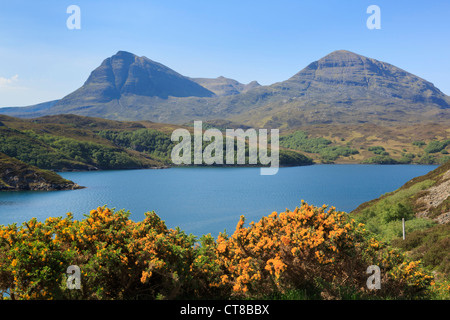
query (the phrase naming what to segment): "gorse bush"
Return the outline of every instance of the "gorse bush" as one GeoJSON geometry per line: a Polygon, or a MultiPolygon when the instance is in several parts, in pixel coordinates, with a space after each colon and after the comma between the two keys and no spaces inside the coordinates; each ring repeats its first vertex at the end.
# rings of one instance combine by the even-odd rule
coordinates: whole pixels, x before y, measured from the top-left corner
{"type": "Polygon", "coordinates": [[[409,255],[414,259],[419,259],[423,261],[425,266],[439,274],[436,276],[445,277],[450,281],[450,254],[449,250],[450,246],[450,225],[446,224],[442,225],[440,224],[424,230],[417,230],[409,234],[405,240],[397,239],[391,242],[393,245],[409,252],[409,255]]]}
{"type": "Polygon", "coordinates": [[[14,299],[204,299],[258,298],[299,296],[315,298],[342,299],[347,297],[370,298],[424,298],[438,292],[441,298],[449,289],[441,284],[437,290],[431,275],[425,272],[418,261],[409,261],[405,256],[374,239],[362,224],[355,222],[346,214],[327,207],[314,207],[302,202],[301,206],[292,211],[272,214],[246,226],[244,216],[240,219],[233,235],[222,233],[215,239],[210,234],[197,238],[179,229],[169,229],[154,212],[147,213],[142,221],[136,222],[129,219],[130,213],[123,210],[115,212],[105,207],[99,207],[81,220],[74,220],[70,213],[66,217],[50,218],[41,223],[33,219],[21,225],[0,226],[0,289],[4,297],[14,299]],[[382,271],[381,290],[368,290],[366,268],[371,265],[378,265],[382,271]],[[68,289],[66,270],[69,265],[77,265],[81,271],[81,289],[68,289]]]}
{"type": "Polygon", "coordinates": [[[309,296],[320,298],[345,298],[342,293],[363,297],[419,297],[431,283],[432,277],[420,269],[418,261],[408,272],[396,266],[406,263],[405,257],[395,250],[390,250],[383,244],[375,239],[364,229],[364,225],[358,224],[346,214],[324,206],[319,208],[304,203],[293,211],[288,210],[279,214],[275,212],[256,223],[252,222],[249,227],[243,227],[245,220],[242,216],[232,237],[225,234],[219,235],[217,242],[217,263],[223,268],[222,284],[230,286],[236,297],[263,297],[277,292],[282,294],[300,288],[306,289],[309,296]],[[363,288],[367,279],[366,270],[369,265],[377,265],[384,272],[382,289],[378,292],[369,292],[363,288]],[[415,272],[412,283],[410,272],[415,272]]]}
{"type": "Polygon", "coordinates": [[[81,299],[113,299],[148,298],[153,299],[160,295],[171,298],[182,288],[186,293],[195,288],[195,281],[189,268],[195,257],[194,238],[177,229],[170,231],[155,213],[147,213],[143,221],[135,223],[129,219],[129,213],[122,210],[115,213],[107,208],[99,208],[91,211],[90,215],[81,221],[75,221],[70,213],[64,218],[49,218],[43,223],[32,220],[19,227],[13,225],[0,229],[1,246],[0,255],[0,287],[4,292],[8,290],[12,299],[26,299],[30,298],[43,299],[51,298],[62,299],[76,298],[81,299]],[[80,266],[83,286],[81,290],[68,290],[64,281],[66,268],[70,265],[80,266]]]}

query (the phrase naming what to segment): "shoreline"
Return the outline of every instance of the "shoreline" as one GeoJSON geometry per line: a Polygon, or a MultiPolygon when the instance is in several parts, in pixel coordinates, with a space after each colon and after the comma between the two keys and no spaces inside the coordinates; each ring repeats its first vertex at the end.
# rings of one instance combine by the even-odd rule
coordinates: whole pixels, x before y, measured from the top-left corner
{"type": "MultiPolygon", "coordinates": [[[[182,165],[170,166],[148,167],[119,168],[107,169],[92,169],[83,170],[79,169],[67,170],[45,169],[58,173],[75,172],[87,172],[110,171],[135,170],[158,170],[176,168],[268,168],[271,166],[245,165],[228,165],[182,165]]],[[[281,165],[277,167],[279,168],[300,167],[304,166],[323,165],[350,165],[373,166],[387,166],[391,165],[396,166],[406,165],[429,166],[439,166],[442,164],[434,163],[430,164],[412,163],[388,163],[384,164],[376,163],[346,162],[337,162],[325,163],[315,162],[310,164],[288,165],[281,165]]]]}

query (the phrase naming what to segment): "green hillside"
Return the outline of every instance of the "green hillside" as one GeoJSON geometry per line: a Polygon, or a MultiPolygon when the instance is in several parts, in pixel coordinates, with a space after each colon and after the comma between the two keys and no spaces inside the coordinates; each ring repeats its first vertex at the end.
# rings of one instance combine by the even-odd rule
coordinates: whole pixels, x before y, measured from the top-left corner
{"type": "Polygon", "coordinates": [[[71,181],[65,179],[52,171],[44,170],[38,168],[27,164],[19,160],[10,157],[0,152],[0,191],[32,190],[60,190],[77,189],[81,187],[71,181]]]}
{"type": "Polygon", "coordinates": [[[33,120],[24,120],[7,117],[2,117],[3,126],[0,127],[0,151],[24,162],[45,169],[50,169],[62,171],[71,170],[86,170],[154,167],[162,165],[161,163],[141,154],[115,146],[107,140],[102,138],[95,133],[95,127],[102,127],[103,122],[99,122],[93,119],[88,125],[82,117],[69,117],[67,123],[53,123],[54,119],[64,119],[64,117],[52,117],[33,120]]]}
{"type": "Polygon", "coordinates": [[[442,164],[450,160],[450,131],[446,124],[431,123],[403,125],[395,125],[385,126],[366,123],[355,125],[335,124],[309,125],[289,130],[283,130],[280,139],[280,146],[304,153],[318,163],[347,163],[370,164],[442,164]]]}
{"type": "MultiPolygon", "coordinates": [[[[0,116],[0,120],[3,125],[0,128],[0,152],[29,164],[44,169],[50,169],[59,171],[82,170],[131,169],[136,168],[159,168],[173,166],[171,159],[172,148],[178,143],[171,140],[172,131],[182,126],[154,123],[147,121],[124,122],[72,115],[59,115],[57,116],[49,116],[33,119],[20,119],[7,116],[0,116]]],[[[312,160],[301,153],[287,150],[280,150],[280,165],[285,166],[313,164],[312,160]]],[[[185,127],[192,132],[192,127],[185,127]]],[[[208,144],[204,141],[204,146],[208,144]]]]}
{"type": "Polygon", "coordinates": [[[352,212],[356,220],[365,224],[366,228],[382,239],[388,241],[393,245],[403,249],[416,259],[421,259],[429,268],[445,277],[450,277],[450,180],[450,161],[443,165],[423,176],[417,177],[409,181],[399,189],[383,195],[376,199],[362,204],[352,212]],[[405,240],[402,239],[402,219],[405,219],[405,240]]]}

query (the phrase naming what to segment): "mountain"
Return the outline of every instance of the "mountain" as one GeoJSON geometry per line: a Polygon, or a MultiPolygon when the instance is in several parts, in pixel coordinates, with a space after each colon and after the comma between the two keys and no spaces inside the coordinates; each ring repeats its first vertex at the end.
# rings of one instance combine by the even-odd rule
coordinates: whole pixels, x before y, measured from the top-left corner
{"type": "Polygon", "coordinates": [[[218,96],[225,96],[234,95],[246,92],[261,85],[257,81],[253,81],[247,84],[243,84],[235,80],[227,78],[221,76],[215,79],[207,78],[191,78],[191,80],[199,84],[204,87],[213,92],[218,96]]]}
{"type": "Polygon", "coordinates": [[[344,50],[340,50],[331,53],[319,60],[312,63],[289,79],[262,89],[259,94],[265,101],[263,106],[229,119],[234,121],[238,118],[245,124],[274,127],[293,127],[307,124],[322,123],[386,123],[393,122],[414,123],[426,121],[450,120],[450,98],[444,94],[431,83],[390,64],[366,57],[344,50]]]}
{"type": "Polygon", "coordinates": [[[81,188],[80,186],[73,182],[63,178],[54,172],[40,169],[34,166],[29,165],[19,160],[10,157],[0,152],[0,191],[36,190],[50,191],[51,190],[72,190],[81,188]]]}
{"type": "Polygon", "coordinates": [[[158,122],[183,124],[195,120],[209,120],[222,119],[254,127],[281,128],[292,128],[310,124],[324,124],[328,123],[355,124],[368,122],[382,124],[398,123],[403,124],[450,121],[450,98],[429,82],[390,64],[340,49],[312,63],[285,81],[262,87],[255,82],[245,85],[223,77],[212,79],[185,77],[166,67],[149,59],[121,51],[106,60],[93,72],[82,87],[57,102],[49,108],[36,111],[36,106],[4,110],[0,109],[1,113],[25,117],[33,117],[54,114],[69,113],[120,120],[133,120],[142,119],[158,122]]]}
{"type": "Polygon", "coordinates": [[[433,104],[442,108],[450,108],[448,98],[431,83],[390,64],[366,57],[344,50],[340,50],[332,53],[317,61],[312,63],[288,80],[280,84],[280,88],[295,91],[295,96],[303,96],[312,100],[324,99],[322,94],[326,94],[327,100],[335,101],[335,103],[344,103],[355,99],[369,101],[373,99],[387,100],[398,99],[412,103],[433,104]]]}
{"type": "Polygon", "coordinates": [[[42,114],[72,113],[77,114],[87,114],[82,110],[89,109],[102,108],[106,106],[113,106],[122,107],[121,99],[127,99],[131,97],[143,97],[166,100],[169,96],[174,97],[211,97],[215,94],[188,78],[161,64],[144,57],[139,57],[131,53],[123,51],[119,51],[114,55],[104,60],[99,67],[92,71],[85,83],[80,88],[56,102],[50,110],[43,110],[42,114]]]}

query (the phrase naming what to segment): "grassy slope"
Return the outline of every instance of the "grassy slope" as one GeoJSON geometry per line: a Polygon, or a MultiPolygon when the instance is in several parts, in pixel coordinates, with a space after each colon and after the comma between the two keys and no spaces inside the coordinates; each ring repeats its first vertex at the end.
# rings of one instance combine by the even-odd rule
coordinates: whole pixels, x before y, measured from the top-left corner
{"type": "MultiPolygon", "coordinates": [[[[331,146],[355,149],[359,153],[346,156],[341,156],[332,162],[337,163],[408,163],[431,164],[441,164],[450,159],[448,154],[450,151],[450,143],[441,150],[437,152],[428,152],[430,143],[438,141],[445,141],[450,139],[450,130],[448,125],[432,123],[417,125],[384,126],[372,124],[346,125],[314,125],[304,126],[281,132],[281,136],[288,136],[293,134],[297,131],[302,131],[307,133],[309,138],[323,138],[332,142],[331,146]],[[388,155],[383,156],[370,150],[370,147],[382,146],[388,155]],[[422,145],[418,142],[421,141],[422,145]]],[[[304,152],[316,162],[327,162],[320,153],[312,153],[304,152]]]]}
{"type": "Polygon", "coordinates": [[[450,161],[435,169],[426,174],[422,176],[416,177],[407,182],[400,188],[392,192],[385,194],[378,198],[362,204],[351,213],[360,214],[365,211],[369,209],[374,207],[383,201],[394,200],[397,202],[401,199],[408,199],[412,207],[413,212],[417,213],[420,208],[421,207],[416,204],[415,200],[420,196],[419,191],[422,194],[429,188],[437,183],[440,183],[442,177],[446,172],[450,170],[450,161]]]}
{"type": "Polygon", "coordinates": [[[352,212],[356,220],[366,224],[367,229],[375,233],[381,238],[406,251],[415,259],[421,259],[432,270],[444,277],[450,279],[450,223],[442,224],[436,223],[436,210],[440,213],[450,212],[447,206],[450,196],[444,192],[444,197],[447,196],[447,200],[443,201],[436,207],[430,207],[425,212],[421,198],[426,195],[431,193],[433,189],[448,182],[448,175],[450,171],[450,161],[425,175],[410,180],[400,188],[392,192],[383,195],[378,198],[362,204],[352,212]],[[405,218],[406,239],[402,240],[401,218],[405,218]]]}

